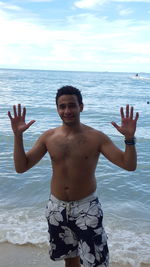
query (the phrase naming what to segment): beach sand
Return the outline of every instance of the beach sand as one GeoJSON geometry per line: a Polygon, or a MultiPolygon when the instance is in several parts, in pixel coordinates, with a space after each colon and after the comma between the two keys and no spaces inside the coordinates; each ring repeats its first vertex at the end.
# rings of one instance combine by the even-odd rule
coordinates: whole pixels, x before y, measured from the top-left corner
{"type": "MultiPolygon", "coordinates": [[[[49,259],[48,249],[46,248],[41,248],[31,245],[15,245],[8,243],[1,243],[0,246],[0,266],[3,267],[53,267],[64,267],[64,265],[63,261],[54,262],[49,259]]],[[[130,265],[122,265],[114,263],[110,263],[110,267],[130,267],[130,265]]],[[[150,267],[150,265],[144,265],[141,265],[141,267],[150,267]]]]}

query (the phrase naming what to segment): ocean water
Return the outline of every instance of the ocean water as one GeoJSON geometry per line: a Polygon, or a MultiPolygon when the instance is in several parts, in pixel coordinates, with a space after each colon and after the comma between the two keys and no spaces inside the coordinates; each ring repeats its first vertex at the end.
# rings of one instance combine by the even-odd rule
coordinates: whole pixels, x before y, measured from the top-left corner
{"type": "Polygon", "coordinates": [[[37,138],[46,130],[50,128],[57,127],[61,122],[56,112],[55,99],[55,95],[58,88],[64,85],[74,85],[82,91],[84,103],[84,110],[81,115],[82,122],[102,131],[108,135],[119,148],[124,149],[124,139],[110,123],[112,121],[120,122],[120,107],[129,104],[134,106],[135,110],[139,112],[140,116],[138,121],[136,134],[137,140],[137,145],[138,163],[137,170],[133,172],[128,172],[117,167],[101,156],[96,170],[97,182],[97,193],[101,201],[104,213],[104,225],[108,235],[108,241],[111,262],[124,263],[129,263],[134,267],[138,267],[142,263],[150,264],[150,160],[150,74],[144,73],[137,77],[132,73],[89,72],[21,70],[14,70],[0,69],[0,243],[7,242],[15,244],[26,244],[30,243],[39,246],[48,246],[47,223],[45,217],[45,207],[49,197],[50,189],[51,166],[48,154],[35,166],[30,170],[22,175],[15,172],[13,161],[13,135],[7,114],[8,110],[12,110],[12,105],[20,103],[27,108],[27,121],[33,119],[37,121],[24,133],[24,143],[26,151],[31,148],[37,138]]]}

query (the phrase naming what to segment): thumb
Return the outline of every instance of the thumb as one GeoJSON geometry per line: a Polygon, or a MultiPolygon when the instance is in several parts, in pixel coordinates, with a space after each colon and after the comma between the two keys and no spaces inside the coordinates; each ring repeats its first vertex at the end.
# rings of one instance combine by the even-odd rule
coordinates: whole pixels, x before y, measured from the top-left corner
{"type": "Polygon", "coordinates": [[[120,127],[113,121],[111,123],[118,131],[120,127]]]}
{"type": "Polygon", "coordinates": [[[36,120],[32,120],[27,124],[26,125],[27,130],[35,121],[36,120]]]}

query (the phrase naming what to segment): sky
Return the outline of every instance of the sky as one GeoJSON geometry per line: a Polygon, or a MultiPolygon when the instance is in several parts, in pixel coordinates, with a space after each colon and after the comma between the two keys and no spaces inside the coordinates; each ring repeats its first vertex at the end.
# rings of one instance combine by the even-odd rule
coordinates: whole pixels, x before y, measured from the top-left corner
{"type": "Polygon", "coordinates": [[[27,69],[54,70],[89,71],[94,71],[135,72],[133,73],[145,72],[150,73],[150,0],[11,0],[0,1],[0,68],[27,69]]]}

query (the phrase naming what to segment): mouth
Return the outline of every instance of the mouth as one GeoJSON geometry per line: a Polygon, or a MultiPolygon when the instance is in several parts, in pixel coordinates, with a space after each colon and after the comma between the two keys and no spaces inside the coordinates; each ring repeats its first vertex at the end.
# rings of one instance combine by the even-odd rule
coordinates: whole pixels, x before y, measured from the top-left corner
{"type": "Polygon", "coordinates": [[[69,119],[73,119],[75,117],[73,116],[64,116],[63,118],[68,120],[69,119]]]}
{"type": "Polygon", "coordinates": [[[63,121],[67,123],[67,122],[70,123],[74,121],[74,117],[72,116],[65,116],[64,118],[63,116],[63,121]]]}

